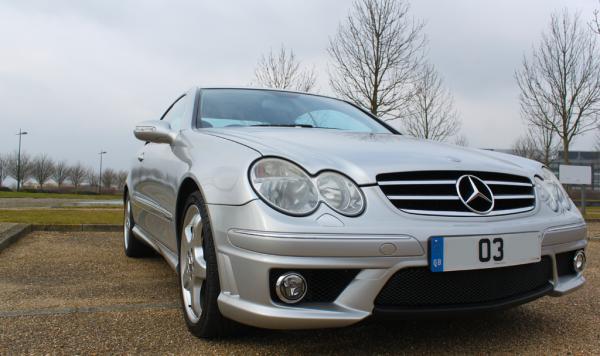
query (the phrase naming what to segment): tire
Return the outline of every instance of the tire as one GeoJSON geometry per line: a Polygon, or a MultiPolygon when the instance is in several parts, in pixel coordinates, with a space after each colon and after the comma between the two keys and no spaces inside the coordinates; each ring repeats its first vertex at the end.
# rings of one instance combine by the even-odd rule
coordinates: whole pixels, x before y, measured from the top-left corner
{"type": "Polygon", "coordinates": [[[136,258],[145,257],[151,255],[152,253],[151,249],[143,242],[136,237],[133,232],[133,228],[135,224],[133,219],[133,215],[131,209],[131,205],[129,197],[127,196],[124,203],[124,235],[123,242],[125,255],[129,257],[136,258]]]}
{"type": "Polygon", "coordinates": [[[182,308],[185,321],[190,332],[198,338],[214,338],[227,336],[233,333],[237,328],[237,324],[223,316],[220,312],[217,301],[220,291],[220,286],[217,261],[210,222],[204,200],[199,192],[194,192],[187,198],[179,224],[180,228],[178,259],[178,270],[180,293],[182,300],[182,308]]]}

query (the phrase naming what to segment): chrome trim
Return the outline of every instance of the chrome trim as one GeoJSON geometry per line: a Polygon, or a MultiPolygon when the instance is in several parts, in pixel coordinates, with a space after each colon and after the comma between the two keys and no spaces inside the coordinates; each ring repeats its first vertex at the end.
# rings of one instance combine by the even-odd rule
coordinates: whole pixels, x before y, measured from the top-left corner
{"type": "Polygon", "coordinates": [[[530,183],[515,182],[507,181],[494,181],[484,180],[484,184],[485,183],[489,185],[499,185],[518,186],[533,187],[534,185],[530,183]]]}
{"type": "MultiPolygon", "coordinates": [[[[465,205],[472,211],[443,211],[416,209],[409,209],[398,206],[394,207],[404,213],[432,216],[466,217],[475,216],[497,216],[514,214],[527,212],[535,209],[537,201],[535,192],[527,192],[524,194],[503,194],[497,195],[489,188],[492,186],[503,186],[526,187],[533,189],[536,185],[531,182],[521,182],[510,179],[506,181],[500,180],[483,180],[476,176],[473,176],[481,181],[490,191],[493,197],[492,200],[515,201],[533,200],[532,204],[525,207],[498,210],[494,211],[494,207],[489,211],[478,213],[474,211],[466,204],[465,205]]],[[[425,190],[429,186],[437,185],[441,186],[448,185],[458,185],[459,181],[463,176],[458,179],[431,179],[417,180],[418,179],[402,180],[376,181],[382,192],[385,187],[394,186],[407,186],[411,185],[420,186],[425,190]]],[[[400,194],[388,195],[384,192],[384,196],[391,202],[410,201],[433,201],[437,200],[442,201],[463,201],[456,186],[457,195],[404,195],[400,194]]],[[[391,205],[402,205],[402,203],[395,203],[391,205]]],[[[522,176],[523,179],[529,178],[522,176]]]]}
{"type": "MultiPolygon", "coordinates": [[[[401,181],[379,181],[377,185],[440,185],[449,185],[456,184],[456,180],[425,180],[421,181],[417,180],[405,180],[401,181]]],[[[483,180],[483,182],[489,185],[498,185],[517,186],[532,187],[535,186],[531,183],[516,182],[508,181],[499,181],[483,180]]]]}
{"type": "Polygon", "coordinates": [[[495,198],[497,200],[508,200],[531,199],[535,199],[535,195],[496,195],[495,198]]]}
{"type": "Polygon", "coordinates": [[[306,280],[302,275],[298,273],[293,272],[291,273],[286,273],[282,275],[278,278],[276,282],[275,289],[277,295],[280,300],[286,303],[290,304],[294,304],[298,303],[306,296],[307,290],[307,284],[306,280]],[[301,296],[296,299],[290,299],[283,295],[283,293],[281,290],[282,285],[285,278],[290,276],[295,276],[302,280],[303,286],[304,284],[304,289],[301,296]]]}
{"type": "Polygon", "coordinates": [[[390,195],[389,194],[388,199],[393,200],[459,200],[459,196],[438,196],[418,195],[414,196],[404,195],[390,195]]]}
{"type": "Polygon", "coordinates": [[[173,215],[167,210],[163,208],[154,202],[147,198],[143,197],[137,193],[132,196],[134,202],[144,206],[152,213],[169,221],[173,221],[173,215]]]}
{"type": "Polygon", "coordinates": [[[501,210],[493,211],[484,215],[475,213],[468,212],[446,211],[419,210],[405,209],[399,209],[402,211],[407,213],[424,215],[437,216],[454,216],[467,217],[496,216],[513,214],[526,212],[534,209],[534,205],[522,208],[515,209],[501,210]]]}
{"type": "Polygon", "coordinates": [[[473,175],[463,175],[457,179],[455,187],[458,196],[461,202],[471,211],[480,215],[485,215],[494,210],[495,204],[495,197],[489,186],[479,178],[473,175]],[[472,206],[471,202],[472,202],[476,199],[481,199],[489,204],[489,208],[481,210],[472,206]],[[465,194],[461,190],[461,183],[464,179],[468,181],[472,192],[465,194]],[[479,187],[476,183],[480,185],[479,187]]]}
{"type": "Polygon", "coordinates": [[[456,183],[456,180],[425,180],[421,181],[417,180],[407,180],[403,181],[379,181],[378,184],[381,185],[451,185],[456,183]]]}

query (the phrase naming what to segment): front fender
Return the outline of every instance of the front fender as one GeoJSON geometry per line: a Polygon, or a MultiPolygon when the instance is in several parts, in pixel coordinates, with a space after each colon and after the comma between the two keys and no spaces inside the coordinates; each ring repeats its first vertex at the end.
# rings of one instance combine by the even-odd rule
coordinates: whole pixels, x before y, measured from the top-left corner
{"type": "Polygon", "coordinates": [[[200,189],[207,204],[242,205],[257,198],[248,180],[248,169],[252,162],[262,156],[259,152],[247,146],[226,139],[194,131],[189,138],[190,170],[181,178],[180,185],[187,178],[193,179],[200,189]]]}

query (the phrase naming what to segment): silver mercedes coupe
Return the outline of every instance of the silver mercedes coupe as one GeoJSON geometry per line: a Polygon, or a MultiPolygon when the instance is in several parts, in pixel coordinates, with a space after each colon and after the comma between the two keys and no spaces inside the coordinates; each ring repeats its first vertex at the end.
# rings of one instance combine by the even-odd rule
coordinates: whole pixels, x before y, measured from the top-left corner
{"type": "Polygon", "coordinates": [[[152,249],[161,254],[178,275],[183,315],[190,332],[199,337],[218,337],[232,332],[240,324],[276,329],[298,329],[348,326],[372,316],[397,318],[432,317],[496,310],[525,303],[546,295],[561,296],[584,285],[586,223],[552,172],[537,162],[501,153],[461,147],[408,137],[351,103],[319,95],[275,90],[230,88],[195,88],[180,96],[158,120],[138,123],[133,134],[144,143],[134,160],[124,193],[124,247],[126,256],[143,257],[152,249]]]}

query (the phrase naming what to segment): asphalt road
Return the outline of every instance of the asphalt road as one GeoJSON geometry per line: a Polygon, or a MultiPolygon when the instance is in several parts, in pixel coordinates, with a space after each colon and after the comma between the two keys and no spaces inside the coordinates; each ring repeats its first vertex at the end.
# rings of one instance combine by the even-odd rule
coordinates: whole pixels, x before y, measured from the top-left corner
{"type": "Polygon", "coordinates": [[[600,242],[592,242],[588,251],[590,263],[586,273],[589,283],[582,289],[564,298],[545,298],[511,310],[464,319],[428,321],[367,322],[343,329],[286,332],[250,329],[234,338],[217,341],[197,340],[187,332],[180,312],[176,276],[160,258],[128,259],[122,253],[120,235],[116,233],[35,233],[25,237],[0,253],[0,355],[19,353],[87,353],[258,354],[342,354],[451,353],[600,354],[600,242]]]}

